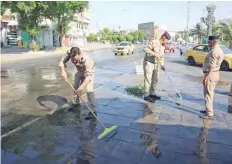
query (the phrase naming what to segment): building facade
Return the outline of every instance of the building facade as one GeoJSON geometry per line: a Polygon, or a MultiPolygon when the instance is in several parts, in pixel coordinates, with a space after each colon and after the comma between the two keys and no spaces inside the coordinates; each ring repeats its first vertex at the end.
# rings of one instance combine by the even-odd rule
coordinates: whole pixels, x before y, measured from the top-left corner
{"type": "Polygon", "coordinates": [[[144,23],[138,24],[138,30],[139,30],[143,31],[146,35],[147,40],[148,39],[151,39],[152,35],[152,30],[154,27],[154,22],[146,22],[148,23],[144,23]]]}
{"type": "Polygon", "coordinates": [[[91,20],[90,19],[90,14],[89,10],[86,10],[81,13],[76,13],[74,16],[74,21],[70,22],[69,25],[70,29],[67,33],[67,35],[66,39],[68,39],[68,43],[70,47],[75,46],[84,47],[87,42],[87,38],[89,34],[89,25],[91,20]]]}

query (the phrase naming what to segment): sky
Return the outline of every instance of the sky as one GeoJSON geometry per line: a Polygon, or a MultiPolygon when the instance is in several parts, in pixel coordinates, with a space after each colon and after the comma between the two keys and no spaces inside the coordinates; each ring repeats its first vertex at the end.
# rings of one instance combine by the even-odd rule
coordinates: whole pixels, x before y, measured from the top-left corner
{"type": "MultiPolygon", "coordinates": [[[[181,31],[187,28],[187,12],[188,2],[186,1],[130,1],[91,1],[90,4],[91,20],[90,29],[94,29],[107,27],[113,29],[118,30],[120,25],[121,28],[126,30],[131,29],[137,29],[139,23],[151,22],[154,21],[154,24],[158,26],[166,26],[169,31],[181,31]]],[[[200,22],[200,18],[204,16],[206,18],[207,14],[206,6],[210,4],[215,4],[217,7],[215,11],[215,16],[216,20],[228,18],[232,18],[232,1],[212,1],[214,2],[206,1],[190,1],[189,27],[189,29],[193,28],[196,23],[200,22]]]]}

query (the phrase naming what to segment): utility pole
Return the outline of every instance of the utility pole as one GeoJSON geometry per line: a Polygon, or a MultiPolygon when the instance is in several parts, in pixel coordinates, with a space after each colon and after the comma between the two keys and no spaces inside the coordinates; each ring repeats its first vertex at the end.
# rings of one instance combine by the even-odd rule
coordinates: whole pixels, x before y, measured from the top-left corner
{"type": "Polygon", "coordinates": [[[189,20],[190,6],[190,1],[188,1],[187,15],[187,24],[186,37],[186,43],[188,42],[189,32],[189,28],[188,30],[189,26],[189,20]]]}

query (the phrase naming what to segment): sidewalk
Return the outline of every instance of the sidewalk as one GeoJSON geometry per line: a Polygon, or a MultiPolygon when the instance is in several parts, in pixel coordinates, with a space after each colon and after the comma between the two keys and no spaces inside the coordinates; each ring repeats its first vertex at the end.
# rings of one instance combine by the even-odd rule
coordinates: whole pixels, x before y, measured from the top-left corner
{"type": "MultiPolygon", "coordinates": [[[[97,88],[95,91],[97,102],[97,112],[99,117],[107,126],[118,125],[118,133],[109,139],[97,140],[97,136],[103,130],[99,123],[95,121],[86,121],[84,118],[88,111],[84,106],[79,110],[70,113],[63,105],[66,103],[65,99],[71,99],[70,94],[71,90],[64,83],[63,89],[55,89],[51,92],[45,94],[52,96],[62,95],[63,98],[56,100],[62,104],[56,105],[51,105],[56,111],[52,114],[45,115],[38,120],[10,135],[2,139],[2,162],[9,164],[13,163],[54,164],[80,164],[84,163],[99,164],[152,164],[156,163],[169,164],[221,164],[224,162],[228,164],[232,163],[232,114],[226,113],[232,105],[232,99],[223,92],[228,92],[229,88],[217,88],[215,95],[214,107],[215,115],[213,121],[203,120],[198,117],[199,111],[204,109],[204,101],[202,95],[202,85],[185,78],[182,74],[168,73],[183,96],[183,103],[180,107],[176,105],[177,97],[174,89],[165,74],[161,71],[157,94],[161,95],[162,99],[153,103],[147,103],[143,99],[126,94],[125,87],[143,84],[143,75],[138,75],[132,74],[134,68],[124,71],[123,75],[118,72],[108,81],[103,78],[104,74],[113,73],[116,67],[106,68],[109,72],[101,71],[104,67],[95,71],[98,72],[96,82],[97,88]],[[63,106],[63,109],[56,109],[63,106]]],[[[31,102],[34,98],[26,100],[31,102]]],[[[32,111],[29,115],[33,115],[32,111]]]]}
{"type": "MultiPolygon", "coordinates": [[[[36,52],[32,52],[31,50],[27,49],[20,49],[16,47],[12,48],[5,48],[1,49],[1,63],[10,62],[21,60],[25,60],[30,59],[40,58],[48,56],[62,55],[62,54],[67,52],[70,48],[52,48],[47,50],[43,50],[36,52]]],[[[80,49],[83,51],[90,51],[102,49],[108,48],[112,48],[114,46],[111,44],[102,44],[94,43],[90,43],[86,45],[86,47],[80,49]]]]}

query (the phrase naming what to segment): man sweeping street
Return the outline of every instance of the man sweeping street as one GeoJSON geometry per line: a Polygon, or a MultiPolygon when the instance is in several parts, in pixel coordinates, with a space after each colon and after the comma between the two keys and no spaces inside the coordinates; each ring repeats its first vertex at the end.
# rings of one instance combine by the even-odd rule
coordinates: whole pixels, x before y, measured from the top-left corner
{"type": "Polygon", "coordinates": [[[213,103],[214,91],[215,87],[219,80],[219,74],[220,66],[224,58],[224,54],[218,43],[219,41],[219,36],[209,36],[208,40],[208,46],[211,48],[207,56],[206,57],[202,67],[204,75],[203,85],[204,89],[205,109],[207,110],[200,111],[201,113],[200,117],[204,119],[212,119],[213,115],[213,103]]]}
{"type": "MultiPolygon", "coordinates": [[[[71,58],[71,62],[75,65],[77,69],[77,73],[75,75],[74,85],[73,85],[76,90],[76,92],[74,92],[73,103],[69,109],[68,108],[69,111],[74,109],[80,106],[79,98],[81,95],[84,89],[86,88],[88,101],[90,102],[90,106],[95,114],[96,116],[96,101],[95,96],[93,91],[94,73],[94,63],[92,59],[85,53],[81,53],[80,49],[77,47],[72,47],[65,57],[62,57],[61,62],[60,60],[59,66],[61,70],[61,75],[66,82],[67,80],[67,73],[65,69],[66,68],[66,64],[71,58]]],[[[90,111],[85,119],[90,119],[95,118],[91,112],[90,111]]]]}
{"type": "Polygon", "coordinates": [[[154,102],[156,100],[160,99],[161,97],[156,95],[155,91],[158,80],[160,65],[162,70],[165,70],[164,61],[164,54],[165,46],[167,43],[171,38],[170,34],[162,28],[157,28],[159,29],[155,29],[151,32],[153,33],[152,39],[149,42],[144,48],[145,55],[143,64],[144,72],[144,84],[146,92],[144,99],[145,100],[150,102],[154,102]]]}

